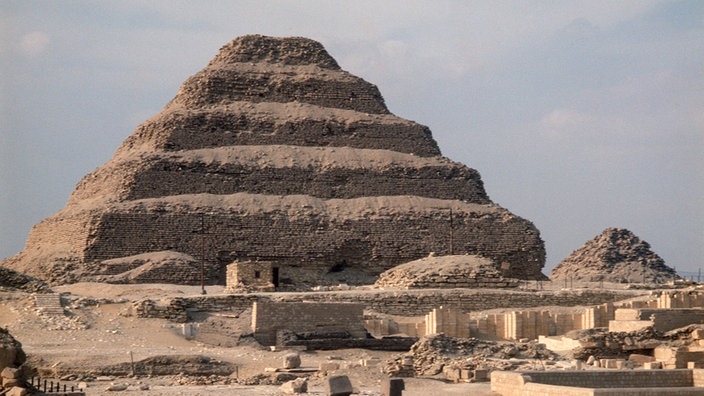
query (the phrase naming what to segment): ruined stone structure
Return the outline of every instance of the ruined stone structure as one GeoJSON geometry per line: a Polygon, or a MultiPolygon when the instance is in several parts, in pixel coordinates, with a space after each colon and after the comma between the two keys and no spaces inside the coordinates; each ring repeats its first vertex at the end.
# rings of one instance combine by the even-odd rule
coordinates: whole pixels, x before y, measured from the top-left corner
{"type": "Polygon", "coordinates": [[[375,282],[376,286],[384,288],[403,288],[407,289],[416,288],[509,288],[518,287],[520,282],[515,279],[503,277],[497,265],[489,259],[474,255],[449,255],[438,257],[432,256],[399,265],[380,274],[379,279],[375,282]]]}
{"type": "Polygon", "coordinates": [[[589,329],[597,327],[606,327],[614,317],[615,310],[613,304],[609,303],[596,306],[576,308],[570,312],[541,309],[514,310],[509,312],[499,313],[487,313],[472,315],[468,312],[442,307],[434,309],[423,317],[410,318],[380,319],[369,319],[365,321],[365,325],[370,333],[376,336],[384,336],[399,333],[415,337],[442,333],[449,336],[462,338],[473,337],[492,340],[504,340],[537,339],[541,336],[552,336],[565,334],[574,330],[589,329]]]}
{"type": "MultiPolygon", "coordinates": [[[[398,316],[369,319],[365,320],[365,326],[371,334],[378,337],[396,334],[418,337],[436,333],[442,333],[455,337],[476,337],[482,339],[500,340],[539,339],[543,342],[554,344],[568,344],[573,340],[562,338],[546,338],[566,334],[571,331],[607,327],[612,331],[619,332],[635,331],[650,327],[662,332],[689,325],[704,323],[704,293],[693,290],[678,290],[653,293],[648,298],[639,298],[569,309],[541,308],[516,309],[505,312],[474,312],[466,306],[460,309],[445,307],[434,308],[424,316],[398,316]]],[[[438,299],[438,306],[450,302],[438,299]]]]}
{"type": "Polygon", "coordinates": [[[557,265],[550,274],[551,280],[556,281],[567,279],[583,281],[601,281],[639,283],[666,283],[679,278],[674,269],[667,266],[662,258],[652,251],[649,244],[639,238],[629,230],[621,228],[607,228],[599,235],[587,242],[557,265]]]}
{"type": "MultiPolygon", "coordinates": [[[[282,289],[303,288],[327,282],[323,275],[333,273],[374,276],[396,265],[426,256],[431,252],[482,255],[501,267],[503,276],[526,279],[540,279],[546,251],[534,224],[491,202],[476,170],[443,157],[428,127],[391,115],[375,86],[342,70],[320,43],[304,38],[275,38],[252,35],[238,38],[226,45],[205,68],[184,82],[174,99],[127,138],[111,160],[80,180],[64,209],[33,227],[23,252],[1,264],[55,283],[92,279],[109,271],[111,260],[163,251],[177,252],[205,262],[208,283],[225,283],[225,266],[236,260],[259,260],[272,262],[280,271],[276,281],[282,289]]],[[[152,268],[124,267],[125,271],[139,271],[143,280],[182,283],[184,267],[170,273],[157,265],[152,268]],[[144,272],[159,271],[156,277],[144,272]]],[[[138,282],[140,278],[122,276],[121,280],[138,282]]]]}
{"type": "Polygon", "coordinates": [[[552,396],[592,396],[605,395],[646,396],[656,395],[661,396],[673,396],[700,395],[704,393],[704,370],[696,369],[692,370],[601,370],[579,371],[492,371],[491,376],[491,390],[501,396],[531,396],[535,395],[552,396]]]}
{"type": "Polygon", "coordinates": [[[241,260],[233,263],[227,266],[226,283],[227,289],[224,291],[228,293],[247,292],[274,292],[277,286],[279,267],[273,263],[268,261],[263,261],[241,260]]]}
{"type": "Polygon", "coordinates": [[[670,308],[640,309],[622,308],[616,310],[614,320],[609,321],[608,327],[610,332],[628,332],[641,330],[647,327],[651,327],[658,331],[664,332],[689,325],[694,324],[704,324],[704,309],[700,308],[670,308]]]}
{"type": "Polygon", "coordinates": [[[255,339],[263,345],[283,345],[276,338],[281,336],[280,331],[285,331],[295,333],[317,333],[313,336],[323,337],[327,334],[344,333],[355,338],[366,338],[366,331],[363,325],[363,305],[352,303],[283,302],[257,301],[253,304],[252,313],[252,329],[255,339]]]}

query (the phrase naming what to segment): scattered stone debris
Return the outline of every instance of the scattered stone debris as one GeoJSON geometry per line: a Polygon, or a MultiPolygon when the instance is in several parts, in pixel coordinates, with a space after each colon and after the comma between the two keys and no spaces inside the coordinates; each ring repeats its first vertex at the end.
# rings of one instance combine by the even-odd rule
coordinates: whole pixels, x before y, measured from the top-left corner
{"type": "Polygon", "coordinates": [[[518,342],[502,342],[484,341],[473,338],[464,339],[451,337],[441,334],[433,334],[422,338],[412,346],[410,352],[384,363],[383,372],[394,377],[423,376],[432,376],[441,374],[446,366],[473,370],[478,369],[494,369],[507,370],[531,368],[535,365],[560,359],[558,355],[546,349],[543,345],[533,341],[524,343],[518,342]],[[408,367],[413,367],[411,372],[408,367]]]}
{"type": "Polygon", "coordinates": [[[633,332],[609,332],[607,328],[597,328],[585,330],[580,330],[568,333],[566,337],[572,338],[578,340],[581,346],[576,348],[571,351],[571,356],[575,359],[587,361],[590,356],[597,359],[610,358],[614,359],[619,358],[627,359],[633,353],[644,353],[652,355],[652,350],[657,346],[665,342],[669,342],[674,340],[678,337],[671,335],[667,335],[654,330],[651,326],[642,330],[633,332]]]}

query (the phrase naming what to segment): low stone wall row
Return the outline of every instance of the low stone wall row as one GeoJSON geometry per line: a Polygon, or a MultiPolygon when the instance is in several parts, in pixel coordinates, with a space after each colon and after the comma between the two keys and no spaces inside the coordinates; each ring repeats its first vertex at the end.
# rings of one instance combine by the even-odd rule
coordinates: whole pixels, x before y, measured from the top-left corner
{"type": "Polygon", "coordinates": [[[628,396],[701,395],[704,390],[702,380],[703,370],[648,370],[610,371],[601,370],[597,371],[574,371],[524,372],[494,371],[491,375],[491,391],[504,396],[586,396],[609,395],[628,396]]]}
{"type": "Polygon", "coordinates": [[[474,289],[432,289],[428,290],[378,290],[322,292],[237,294],[178,297],[159,300],[140,300],[133,305],[137,316],[148,318],[162,318],[185,323],[188,319],[187,311],[212,312],[231,312],[237,314],[252,306],[255,301],[295,302],[343,302],[363,304],[366,310],[389,315],[412,316],[424,316],[433,309],[441,306],[465,312],[480,311],[498,308],[525,308],[545,306],[574,306],[597,305],[633,297],[644,292],[604,290],[549,291],[538,292],[494,289],[478,290],[474,289]]]}

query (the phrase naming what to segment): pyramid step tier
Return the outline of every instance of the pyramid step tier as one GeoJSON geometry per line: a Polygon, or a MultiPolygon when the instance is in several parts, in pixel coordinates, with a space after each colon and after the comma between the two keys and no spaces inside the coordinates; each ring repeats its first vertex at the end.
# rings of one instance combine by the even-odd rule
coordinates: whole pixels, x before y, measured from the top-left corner
{"type": "Polygon", "coordinates": [[[307,196],[276,196],[240,193],[226,196],[204,194],[174,196],[112,204],[100,211],[81,208],[69,208],[35,227],[27,244],[65,246],[62,254],[53,251],[54,256],[73,257],[98,271],[99,263],[105,260],[156,251],[171,250],[204,258],[208,265],[211,279],[223,276],[224,266],[239,258],[264,259],[280,263],[283,268],[296,268],[325,273],[340,267],[355,267],[374,276],[398,264],[427,256],[431,252],[438,254],[476,254],[491,258],[510,278],[539,279],[545,252],[538,232],[533,224],[495,205],[483,205],[411,196],[394,196],[323,200],[307,196]]]}
{"type": "Polygon", "coordinates": [[[161,150],[173,151],[239,145],[283,145],[333,147],[348,147],[390,150],[422,156],[440,156],[440,151],[428,127],[391,115],[373,115],[349,110],[333,109],[298,102],[288,103],[266,103],[234,102],[201,109],[187,109],[172,103],[159,114],[139,126],[133,135],[127,139],[117,153],[123,153],[144,145],[161,150]]]}
{"type": "Polygon", "coordinates": [[[309,195],[324,199],[372,196],[411,195],[443,199],[452,199],[481,204],[490,204],[478,172],[464,165],[439,157],[420,157],[384,150],[369,150],[345,148],[321,148],[286,146],[237,146],[168,153],[151,153],[123,161],[113,161],[85,177],[77,186],[71,198],[71,203],[95,197],[109,198],[105,188],[107,182],[121,183],[110,190],[122,193],[116,200],[133,200],[174,195],[203,193],[225,195],[242,192],[271,195],[309,195]]]}

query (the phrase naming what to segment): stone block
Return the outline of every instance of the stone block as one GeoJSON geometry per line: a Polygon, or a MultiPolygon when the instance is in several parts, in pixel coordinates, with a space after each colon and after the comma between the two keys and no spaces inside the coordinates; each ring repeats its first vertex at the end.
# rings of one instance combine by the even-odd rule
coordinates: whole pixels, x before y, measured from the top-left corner
{"type": "Polygon", "coordinates": [[[352,385],[349,379],[346,375],[340,375],[338,376],[333,376],[327,377],[325,382],[326,386],[326,396],[348,396],[352,394],[353,390],[352,385]]]}
{"type": "Polygon", "coordinates": [[[652,356],[640,354],[631,354],[628,360],[641,364],[648,362],[652,362],[656,359],[652,356]]]}
{"type": "Polygon", "coordinates": [[[297,353],[289,353],[284,356],[283,361],[283,368],[288,369],[293,369],[298,368],[301,366],[301,362],[300,355],[297,353]]]}
{"type": "Polygon", "coordinates": [[[475,369],[473,373],[473,378],[475,382],[482,382],[489,381],[489,370],[485,369],[475,369]]]}
{"type": "Polygon", "coordinates": [[[11,388],[6,394],[5,392],[5,396],[25,396],[29,394],[27,389],[20,387],[14,386],[16,387],[11,388]]]}
{"type": "Polygon", "coordinates": [[[453,367],[445,366],[442,371],[445,378],[449,381],[451,381],[457,383],[461,378],[461,369],[453,367]]]}
{"type": "Polygon", "coordinates": [[[337,370],[341,367],[338,363],[334,362],[324,362],[319,364],[319,371],[332,371],[337,370]]]}
{"type": "Polygon", "coordinates": [[[704,329],[694,329],[691,334],[691,337],[696,340],[704,340],[704,329]]]}
{"type": "Polygon", "coordinates": [[[644,369],[662,369],[663,367],[662,362],[645,362],[643,366],[644,366],[644,369]]]}
{"type": "Polygon", "coordinates": [[[124,391],[128,389],[129,385],[125,384],[112,384],[105,389],[107,391],[124,391]]]}
{"type": "Polygon", "coordinates": [[[16,368],[10,367],[5,367],[0,373],[0,377],[10,379],[15,379],[20,378],[20,370],[16,368]]]}
{"type": "Polygon", "coordinates": [[[21,385],[21,383],[20,379],[16,378],[2,378],[2,387],[7,389],[8,388],[17,387],[21,385]]]}
{"type": "Polygon", "coordinates": [[[405,384],[403,378],[385,378],[381,384],[381,394],[384,396],[402,396],[403,390],[405,390],[405,384]]]}
{"type": "Polygon", "coordinates": [[[303,378],[298,378],[287,382],[281,385],[280,390],[283,394],[292,394],[307,393],[307,379],[303,378]]]}
{"type": "Polygon", "coordinates": [[[699,369],[704,368],[704,363],[695,361],[691,361],[687,362],[687,368],[690,369],[699,369]]]}

